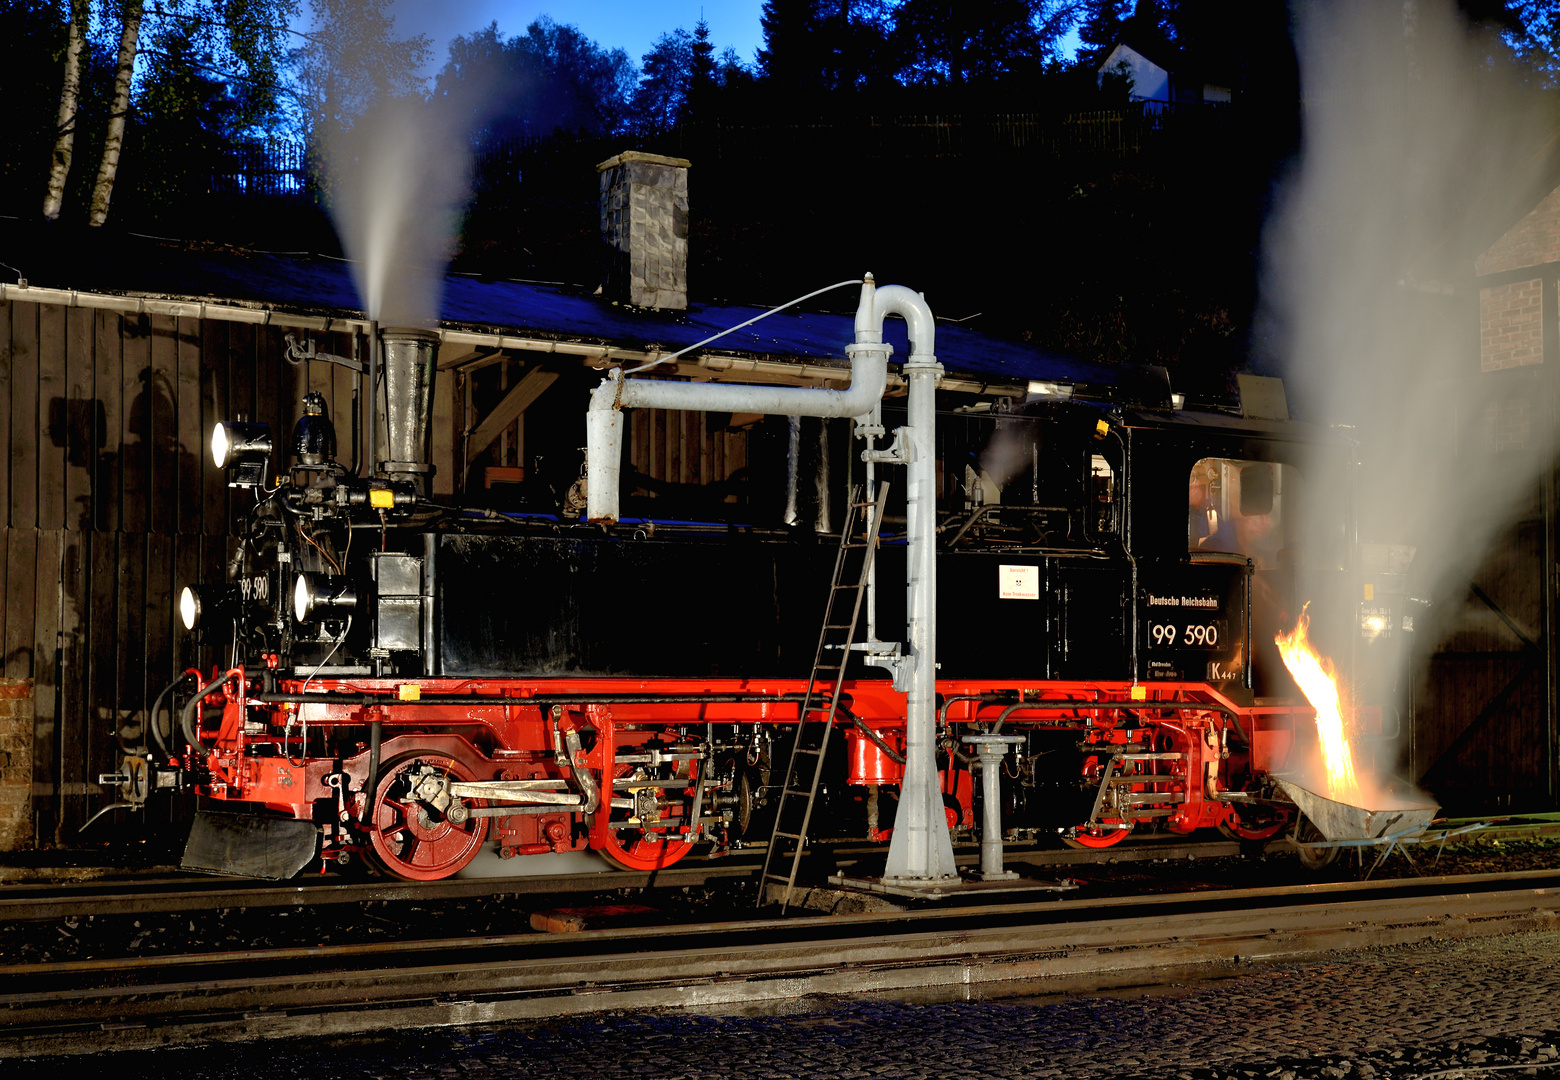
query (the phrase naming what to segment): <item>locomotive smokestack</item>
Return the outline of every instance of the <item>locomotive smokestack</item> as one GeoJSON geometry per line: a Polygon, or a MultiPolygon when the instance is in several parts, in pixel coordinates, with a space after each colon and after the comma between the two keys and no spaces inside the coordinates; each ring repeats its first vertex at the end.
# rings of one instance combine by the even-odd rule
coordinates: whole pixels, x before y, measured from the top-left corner
{"type": "Polygon", "coordinates": [[[434,469],[430,462],[430,444],[438,336],[432,332],[409,328],[392,328],[382,331],[383,365],[380,375],[383,391],[374,393],[376,411],[383,420],[383,442],[385,457],[377,462],[377,469],[390,479],[414,482],[420,494],[427,495],[431,492],[431,479],[434,469]]]}

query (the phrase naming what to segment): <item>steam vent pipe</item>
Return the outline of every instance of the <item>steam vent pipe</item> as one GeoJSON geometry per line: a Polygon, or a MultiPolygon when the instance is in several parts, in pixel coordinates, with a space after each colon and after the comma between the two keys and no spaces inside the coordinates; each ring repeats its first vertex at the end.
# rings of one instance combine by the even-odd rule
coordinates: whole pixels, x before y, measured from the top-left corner
{"type": "Polygon", "coordinates": [[[935,389],[943,371],[934,353],[934,320],[921,295],[900,285],[877,288],[870,273],[864,279],[855,322],[855,343],[847,348],[853,376],[847,390],[834,390],[625,379],[615,370],[594,390],[587,416],[587,513],[590,520],[615,521],[619,515],[619,482],[622,447],[622,409],[634,407],[826,417],[858,417],[870,414],[885,390],[890,349],[882,340],[883,319],[896,314],[908,322],[911,351],[903,370],[909,383],[909,425],[899,433],[907,467],[909,648],[895,681],[907,691],[906,767],[885,877],[904,882],[945,882],[957,876],[935,763],[935,592],[935,389]]]}
{"type": "MultiPolygon", "coordinates": [[[[437,334],[416,328],[386,328],[381,332],[384,435],[387,458],[377,462],[377,470],[395,480],[412,481],[423,496],[430,494],[433,471],[430,450],[437,350],[440,340],[437,334]]],[[[370,387],[377,411],[380,398],[370,387]]]]}

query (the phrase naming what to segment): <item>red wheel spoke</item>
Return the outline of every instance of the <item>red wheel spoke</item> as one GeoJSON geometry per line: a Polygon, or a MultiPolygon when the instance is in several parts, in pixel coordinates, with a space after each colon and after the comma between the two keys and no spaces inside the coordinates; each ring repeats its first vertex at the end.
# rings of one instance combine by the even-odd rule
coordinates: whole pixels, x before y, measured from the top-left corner
{"type": "Polygon", "coordinates": [[[375,825],[368,835],[373,853],[392,875],[411,880],[436,880],[450,876],[467,866],[480,850],[488,833],[488,818],[473,818],[465,830],[457,827],[412,799],[404,799],[387,794],[398,789],[408,775],[415,777],[430,768],[460,782],[476,778],[470,768],[445,754],[431,752],[411,755],[389,764],[379,779],[372,815],[375,825]]]}

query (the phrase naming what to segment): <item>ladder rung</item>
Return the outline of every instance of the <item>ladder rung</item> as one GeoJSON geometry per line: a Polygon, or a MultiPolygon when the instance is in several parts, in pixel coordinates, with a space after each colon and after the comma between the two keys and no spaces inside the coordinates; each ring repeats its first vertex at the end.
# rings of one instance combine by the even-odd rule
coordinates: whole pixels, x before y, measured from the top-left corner
{"type": "Polygon", "coordinates": [[[810,789],[786,788],[784,794],[803,796],[810,798],[812,797],[812,793],[810,789]]]}
{"type": "Polygon", "coordinates": [[[816,755],[822,752],[819,748],[796,747],[793,752],[800,754],[805,754],[816,755]]]}
{"type": "Polygon", "coordinates": [[[777,830],[772,835],[776,837],[781,837],[801,840],[801,834],[785,832],[777,830]]]}

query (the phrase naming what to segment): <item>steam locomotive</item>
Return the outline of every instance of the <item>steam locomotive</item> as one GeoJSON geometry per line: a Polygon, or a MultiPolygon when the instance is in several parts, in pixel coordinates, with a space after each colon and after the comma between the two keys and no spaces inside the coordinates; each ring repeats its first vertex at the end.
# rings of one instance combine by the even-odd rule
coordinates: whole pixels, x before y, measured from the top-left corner
{"type": "MultiPolygon", "coordinates": [[[[376,351],[378,404],[363,420],[386,458],[355,474],[336,461],[336,432],[314,395],[285,444],[257,424],[218,424],[211,440],[215,462],[253,496],[223,582],[184,588],[181,618],[222,649],[220,670],[187,673],[154,708],[150,747],[124,761],[122,798],[142,802],[160,790],[194,791],[200,798],[185,865],[220,872],[287,878],[308,866],[364,860],[401,879],[432,880],[458,873],[487,847],[508,858],[590,849],[628,870],[665,868],[701,845],[716,853],[766,838],[790,745],[803,725],[831,718],[844,750],[828,760],[811,832],[882,840],[893,833],[906,750],[906,695],[886,671],[851,667],[839,683],[816,677],[820,624],[841,572],[836,542],[874,541],[876,582],[900,581],[908,571],[900,503],[890,497],[874,537],[857,522],[844,538],[776,521],[583,520],[558,513],[507,513],[439,505],[430,496],[428,446],[437,337],[387,329],[376,351]]],[[[1004,832],[1105,848],[1135,832],[1216,829],[1247,840],[1277,835],[1294,813],[1263,782],[1300,755],[1311,713],[1286,680],[1271,641],[1297,614],[1306,464],[1334,451],[1302,424],[1179,407],[1163,378],[1130,389],[1038,384],[1017,404],[945,395],[938,423],[936,769],[949,829],[971,837],[982,797],[962,738],[975,732],[1019,737],[1000,767],[1004,832]]],[[[877,587],[869,594],[867,639],[906,620],[903,594],[877,587]]],[[[836,453],[836,473],[862,479],[860,455],[836,453]]]]}

